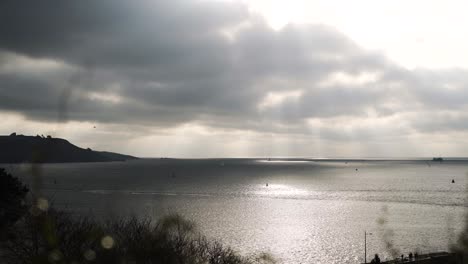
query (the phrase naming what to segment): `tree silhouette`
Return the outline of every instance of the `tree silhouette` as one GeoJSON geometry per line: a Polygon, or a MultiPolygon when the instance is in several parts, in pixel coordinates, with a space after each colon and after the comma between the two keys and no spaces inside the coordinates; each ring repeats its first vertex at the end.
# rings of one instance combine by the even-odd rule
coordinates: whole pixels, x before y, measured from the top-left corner
{"type": "Polygon", "coordinates": [[[25,201],[25,197],[29,190],[18,178],[14,177],[3,168],[0,168],[0,231],[5,229],[13,224],[26,212],[27,208],[25,201]]]}

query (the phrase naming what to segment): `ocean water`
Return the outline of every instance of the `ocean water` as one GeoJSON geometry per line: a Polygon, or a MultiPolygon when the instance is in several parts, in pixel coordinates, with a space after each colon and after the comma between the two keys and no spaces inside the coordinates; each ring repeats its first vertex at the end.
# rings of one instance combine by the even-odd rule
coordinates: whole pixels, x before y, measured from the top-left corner
{"type": "Polygon", "coordinates": [[[3,165],[11,172],[30,184],[40,185],[40,190],[55,206],[79,213],[92,214],[103,217],[132,214],[156,219],[164,214],[177,212],[197,223],[198,229],[210,238],[217,239],[246,255],[268,252],[281,263],[359,263],[364,261],[364,232],[372,233],[367,236],[368,261],[378,252],[382,259],[391,258],[392,252],[403,254],[417,251],[422,253],[448,250],[450,244],[455,242],[465,223],[468,161],[445,161],[441,163],[413,160],[386,161],[378,160],[359,161],[345,160],[284,160],[232,159],[179,160],[171,159],[143,159],[137,161],[102,163],[46,164],[31,169],[31,165],[3,165]]]}

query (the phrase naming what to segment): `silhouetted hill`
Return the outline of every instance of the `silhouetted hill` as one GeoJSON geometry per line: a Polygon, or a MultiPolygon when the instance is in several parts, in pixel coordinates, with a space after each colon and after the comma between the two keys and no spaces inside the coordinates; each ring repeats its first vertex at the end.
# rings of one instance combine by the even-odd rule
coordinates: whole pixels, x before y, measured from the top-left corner
{"type": "Polygon", "coordinates": [[[94,151],[90,149],[83,149],[76,146],[64,139],[48,137],[46,138],[39,136],[26,136],[13,134],[9,136],[0,136],[0,163],[13,163],[28,162],[51,163],[76,162],[95,162],[118,161],[123,161],[137,158],[128,155],[124,155],[116,153],[94,151]]]}

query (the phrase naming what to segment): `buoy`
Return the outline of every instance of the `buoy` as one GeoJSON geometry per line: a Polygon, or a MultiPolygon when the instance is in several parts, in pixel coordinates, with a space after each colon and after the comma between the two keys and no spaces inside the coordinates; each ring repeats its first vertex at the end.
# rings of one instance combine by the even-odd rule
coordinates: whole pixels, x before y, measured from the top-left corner
{"type": "Polygon", "coordinates": [[[452,179],[452,183],[455,183],[454,179],[452,179]]]}

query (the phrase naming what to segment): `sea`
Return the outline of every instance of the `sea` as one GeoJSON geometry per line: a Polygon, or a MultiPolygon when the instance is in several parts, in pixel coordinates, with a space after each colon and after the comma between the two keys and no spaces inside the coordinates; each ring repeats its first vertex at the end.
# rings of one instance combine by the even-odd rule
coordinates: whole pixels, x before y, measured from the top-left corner
{"type": "Polygon", "coordinates": [[[211,239],[219,241],[247,257],[267,252],[280,263],[363,263],[365,255],[368,262],[377,252],[382,260],[393,258],[402,254],[447,251],[454,244],[465,226],[467,209],[467,183],[468,161],[455,159],[436,162],[426,159],[379,160],[313,159],[178,159],[157,158],[122,162],[43,164],[6,164],[0,165],[27,183],[53,206],[78,214],[90,214],[100,218],[125,217],[131,216],[146,217],[156,220],[167,214],[177,213],[195,222],[197,230],[211,239]]]}

